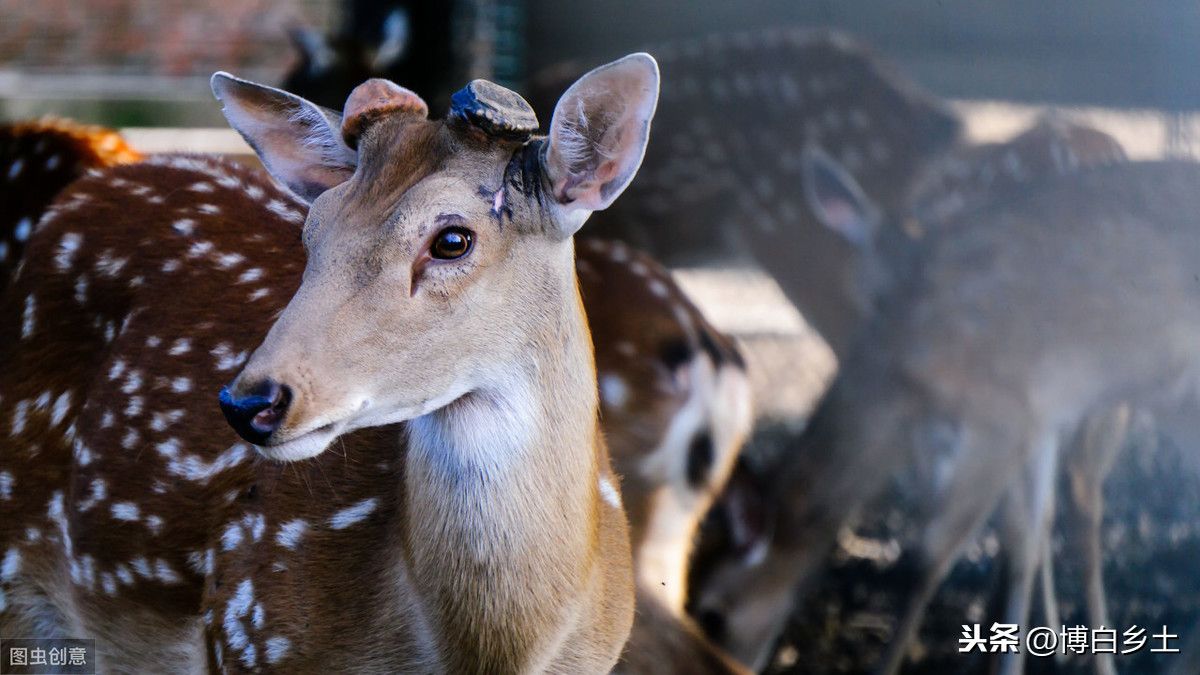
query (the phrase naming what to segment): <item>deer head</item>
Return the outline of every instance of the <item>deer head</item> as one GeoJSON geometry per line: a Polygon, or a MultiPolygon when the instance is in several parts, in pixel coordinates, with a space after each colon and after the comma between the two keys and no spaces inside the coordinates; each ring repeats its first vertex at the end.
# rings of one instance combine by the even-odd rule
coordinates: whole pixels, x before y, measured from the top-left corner
{"type": "Polygon", "coordinates": [[[520,95],[479,79],[456,94],[447,119],[429,121],[425,103],[411,92],[385,80],[371,80],[354,89],[341,115],[288,93],[218,73],[211,83],[229,121],[257,151],[271,175],[312,206],[302,232],[308,257],[302,285],[243,370],[221,393],[221,407],[234,430],[273,458],[291,460],[318,455],[336,436],[354,429],[409,420],[438,409],[468,394],[510,389],[516,374],[536,374],[553,335],[584,328],[574,270],[572,237],[592,212],[607,207],[626,187],[640,165],[657,99],[658,69],[650,55],[636,53],[584,75],[560,99],[547,137],[532,137],[538,120],[520,95]]]}

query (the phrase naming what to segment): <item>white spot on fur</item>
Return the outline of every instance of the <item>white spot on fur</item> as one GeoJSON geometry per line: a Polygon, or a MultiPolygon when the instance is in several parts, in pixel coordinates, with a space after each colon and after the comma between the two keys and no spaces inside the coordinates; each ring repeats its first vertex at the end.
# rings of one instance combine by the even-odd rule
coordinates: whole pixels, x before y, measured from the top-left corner
{"type": "Polygon", "coordinates": [[[280,526],[276,536],[276,541],[280,546],[294,551],[307,530],[309,526],[308,522],[302,519],[295,519],[284,523],[280,526]]]}
{"type": "Polygon", "coordinates": [[[158,432],[165,431],[170,425],[178,422],[184,417],[185,411],[181,409],[176,409],[166,412],[157,412],[153,414],[150,424],[151,429],[158,432]]]}
{"type": "Polygon", "coordinates": [[[189,257],[199,257],[207,254],[214,249],[213,243],[209,241],[201,241],[194,243],[189,247],[188,254],[189,257]]]}
{"type": "Polygon", "coordinates": [[[160,516],[154,515],[148,515],[145,519],[145,523],[152,535],[157,536],[161,534],[162,529],[164,522],[160,516]]]}
{"type": "Polygon", "coordinates": [[[116,580],[112,573],[106,572],[102,572],[100,576],[101,580],[101,585],[105,593],[110,596],[116,595],[117,590],[117,585],[116,580]]]}
{"type": "Polygon", "coordinates": [[[79,511],[84,512],[88,511],[99,503],[107,498],[107,486],[105,480],[98,478],[92,481],[89,487],[90,491],[88,497],[78,502],[77,507],[79,511]]]}
{"type": "Polygon", "coordinates": [[[131,370],[127,375],[125,384],[122,387],[122,392],[126,394],[133,394],[141,387],[142,381],[141,373],[137,370],[131,370]]]}
{"type": "Polygon", "coordinates": [[[166,261],[162,264],[161,269],[164,273],[171,273],[177,271],[181,266],[181,262],[176,259],[172,259],[166,261]]]}
{"type": "Polygon", "coordinates": [[[64,549],[64,555],[68,560],[73,559],[74,555],[73,550],[73,542],[68,531],[64,510],[63,495],[62,491],[55,491],[48,503],[48,507],[47,514],[49,519],[58,525],[59,531],[59,537],[64,549]]]}
{"type": "Polygon", "coordinates": [[[11,436],[17,436],[23,433],[27,422],[29,409],[33,401],[26,399],[18,402],[14,407],[11,425],[11,436]]]}
{"type": "Polygon", "coordinates": [[[70,392],[64,392],[56,399],[51,412],[51,427],[57,427],[62,424],[70,410],[71,402],[71,396],[70,392]]]}
{"type": "Polygon", "coordinates": [[[245,271],[239,275],[238,280],[239,283],[250,283],[261,279],[263,275],[263,270],[260,268],[252,268],[245,271]]]}
{"type": "Polygon", "coordinates": [[[29,237],[32,230],[32,219],[27,216],[18,221],[14,230],[14,238],[19,242],[25,242],[29,237]]]}
{"type": "Polygon", "coordinates": [[[73,266],[74,258],[80,247],[82,240],[82,236],[77,233],[66,233],[62,238],[59,245],[59,249],[55,256],[55,264],[60,271],[67,271],[73,266]]]}
{"type": "Polygon", "coordinates": [[[128,262],[128,258],[112,258],[112,250],[106,250],[96,259],[95,268],[99,273],[108,278],[115,278],[128,262]]]}
{"type": "Polygon", "coordinates": [[[243,351],[235,354],[227,343],[221,343],[209,352],[216,358],[215,368],[220,371],[227,371],[242,365],[248,357],[248,351],[243,351]]]}
{"type": "Polygon", "coordinates": [[[244,256],[236,253],[221,253],[216,258],[217,266],[221,269],[229,269],[239,264],[245,260],[244,256]]]}
{"type": "Polygon", "coordinates": [[[133,575],[130,569],[124,564],[118,564],[115,568],[115,575],[122,585],[130,586],[134,583],[133,575]]]}
{"type": "Polygon", "coordinates": [[[172,567],[164,560],[160,558],[155,560],[155,576],[164,584],[175,584],[180,583],[181,579],[172,567]]]}
{"type": "Polygon", "coordinates": [[[241,524],[234,522],[228,524],[222,535],[222,548],[226,551],[231,551],[240,546],[243,540],[243,534],[241,524]]]}
{"type": "Polygon", "coordinates": [[[289,638],[278,636],[269,637],[265,642],[266,661],[270,664],[274,664],[285,658],[290,650],[291,644],[289,638]]]}
{"type": "Polygon", "coordinates": [[[87,295],[89,282],[87,276],[81,274],[76,280],[74,290],[74,299],[78,304],[83,305],[87,303],[87,295]]]}
{"type": "Polygon", "coordinates": [[[599,479],[599,490],[601,498],[608,504],[615,509],[621,509],[621,501],[619,493],[611,481],[610,477],[601,475],[599,479]]]}
{"type": "Polygon", "coordinates": [[[267,209],[286,220],[297,224],[304,222],[304,217],[297,211],[288,207],[285,203],[277,199],[272,199],[267,204],[267,209]]]}
{"type": "Polygon", "coordinates": [[[36,300],[32,294],[25,299],[22,323],[22,339],[27,339],[31,337],[35,329],[36,300]]]}
{"type": "Polygon", "coordinates": [[[265,611],[261,603],[256,603],[252,611],[252,624],[256,630],[260,630],[265,626],[265,611]]]}
{"type": "Polygon", "coordinates": [[[223,626],[229,648],[236,650],[246,649],[249,645],[249,641],[240,619],[248,614],[254,601],[254,591],[252,581],[247,578],[240,582],[233,597],[229,601],[225,608],[223,626]]]}
{"type": "Polygon", "coordinates": [[[187,338],[181,338],[176,340],[168,352],[171,356],[178,356],[186,353],[191,350],[191,341],[187,338]]]}
{"type": "MultiPolygon", "coordinates": [[[[172,456],[166,467],[169,473],[193,481],[205,484],[214,476],[230,469],[242,463],[250,457],[250,452],[245,444],[235,444],[209,462],[196,455],[189,455],[181,457],[172,456]]],[[[160,443],[159,452],[165,454],[166,450],[178,451],[178,443],[176,440],[173,447],[163,448],[160,443]]]]}
{"type": "Polygon", "coordinates": [[[10,581],[16,576],[20,569],[21,565],[21,553],[17,548],[13,547],[8,549],[0,565],[0,581],[10,581]]]}
{"type": "Polygon", "coordinates": [[[628,400],[629,394],[628,387],[625,382],[620,376],[613,374],[604,374],[599,379],[599,387],[602,399],[606,405],[615,408],[622,408],[628,400]]]}
{"type": "Polygon", "coordinates": [[[179,393],[185,393],[191,390],[191,380],[186,377],[179,377],[172,380],[171,387],[172,391],[179,393]]]}
{"type": "Polygon", "coordinates": [[[15,484],[15,480],[12,474],[7,471],[0,471],[0,500],[11,501],[13,488],[15,484]]]}
{"type": "Polygon", "coordinates": [[[270,292],[270,289],[266,288],[260,288],[251,293],[247,298],[251,301],[255,301],[267,296],[270,292]]]}
{"type": "Polygon", "coordinates": [[[257,664],[257,650],[254,644],[247,644],[239,659],[244,666],[249,669],[254,669],[257,664]]]}
{"type": "Polygon", "coordinates": [[[139,511],[139,507],[131,502],[117,502],[111,505],[111,513],[114,518],[119,520],[133,522],[139,520],[140,516],[139,511]]]}
{"type": "Polygon", "coordinates": [[[130,564],[135,572],[140,576],[147,579],[151,579],[154,575],[149,563],[145,557],[139,557],[130,561],[130,564]]]}
{"type": "Polygon", "coordinates": [[[329,521],[330,527],[336,530],[341,530],[356,524],[366,519],[378,506],[378,500],[375,498],[368,498],[346,508],[335,512],[329,521]]]}
{"type": "Polygon", "coordinates": [[[73,447],[75,460],[80,467],[85,467],[91,464],[92,457],[90,449],[80,440],[76,440],[73,447]]]}

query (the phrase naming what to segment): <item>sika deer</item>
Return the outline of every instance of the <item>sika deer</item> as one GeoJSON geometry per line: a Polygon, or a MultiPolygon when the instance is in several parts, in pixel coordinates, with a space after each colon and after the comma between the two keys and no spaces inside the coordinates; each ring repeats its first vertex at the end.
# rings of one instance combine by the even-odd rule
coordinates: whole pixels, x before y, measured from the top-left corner
{"type": "MultiPolygon", "coordinates": [[[[577,251],[576,259],[585,311],[592,325],[601,390],[601,428],[608,440],[624,503],[636,505],[631,510],[639,609],[621,667],[624,672],[661,672],[665,663],[677,663],[688,672],[727,672],[738,668],[705,640],[683,613],[680,592],[685,587],[688,555],[698,520],[720,491],[750,419],[744,365],[735,344],[710,325],[660,265],[620,243],[593,239],[577,251]],[[646,538],[647,520],[657,523],[656,537],[646,538]]],[[[61,147],[55,163],[70,167],[69,175],[79,175],[88,167],[115,165],[129,156],[98,155],[86,144],[61,147]]],[[[76,127],[60,121],[53,126],[20,125],[23,149],[48,146],[76,127]]],[[[25,197],[25,212],[32,223],[41,218],[57,188],[46,176],[30,173],[31,194],[44,195],[44,203],[25,197]]],[[[86,128],[90,138],[120,140],[112,130],[86,128]]],[[[277,228],[293,226],[280,217],[277,228]]],[[[0,199],[16,196],[0,190],[0,199]]]]}
{"type": "Polygon", "coordinates": [[[2,524],[4,634],[84,634],[99,637],[102,668],[140,670],[341,667],[370,670],[605,670],[615,662],[632,620],[630,557],[624,516],[596,425],[596,381],[572,264],[570,237],[589,213],[615,200],[637,169],[657,94],[654,60],[637,54],[587,75],[565,96],[547,139],[528,139],[536,120],[516,95],[479,80],[462,91],[447,122],[428,122],[423,101],[390,83],[373,80],[354,93],[343,117],[280,91],[219,75],[213,83],[230,119],[294,196],[231,164],[196,158],[166,158],[100,173],[72,185],[31,238],[23,269],[6,293],[1,407],[11,426],[1,476],[15,515],[2,524]],[[204,401],[245,361],[223,397],[225,415],[266,456],[306,463],[255,462],[250,448],[230,437],[204,401]],[[312,202],[302,238],[309,257],[302,281],[300,227],[306,202],[312,202]],[[248,228],[284,219],[296,227],[248,228]],[[246,359],[273,320],[265,342],[246,359]]]}
{"type": "MultiPolygon", "coordinates": [[[[817,149],[807,151],[805,189],[817,219],[848,242],[858,242],[861,254],[842,279],[854,306],[832,314],[869,317],[889,307],[897,288],[902,288],[924,241],[945,230],[953,230],[971,215],[1019,197],[1036,183],[1125,159],[1117,143],[1100,132],[1055,120],[1046,120],[1007,143],[959,148],[918,180],[910,217],[880,222],[884,209],[866,201],[865,191],[838,164],[817,149]]],[[[758,565],[747,565],[740,555],[715,565],[696,602],[703,624],[717,627],[718,642],[749,663],[761,664],[792,602],[792,588],[812,576],[841,525],[862,501],[853,495],[873,495],[890,475],[890,464],[881,461],[862,468],[850,488],[840,484],[824,463],[831,460],[815,446],[843,444],[825,437],[833,432],[815,427],[807,431],[801,448],[789,453],[786,467],[778,467],[765,489],[772,495],[766,501],[778,504],[779,518],[769,553],[758,565]],[[793,520],[815,519],[826,524],[824,528],[791,524],[793,520]]],[[[850,360],[854,342],[830,342],[842,361],[850,360]]],[[[1010,532],[1005,544],[1016,550],[1027,538],[1010,532]]],[[[848,338],[863,330],[845,323],[839,334],[848,338]]],[[[1022,503],[1015,492],[1010,501],[1015,506],[1022,503]]]]}

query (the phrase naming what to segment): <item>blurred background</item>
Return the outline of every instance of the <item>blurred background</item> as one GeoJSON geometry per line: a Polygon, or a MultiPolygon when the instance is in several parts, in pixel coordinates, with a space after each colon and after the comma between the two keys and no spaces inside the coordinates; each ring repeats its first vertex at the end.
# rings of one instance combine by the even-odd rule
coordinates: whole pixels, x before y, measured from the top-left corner
{"type": "Polygon", "coordinates": [[[51,113],[118,127],[225,126],[206,86],[212,71],[224,69],[255,81],[279,82],[301,62],[289,33],[303,30],[332,39],[330,57],[351,42],[373,50],[382,44],[388,15],[400,10],[407,49],[442,81],[461,83],[464,77],[486,77],[520,89],[532,74],[567,59],[599,59],[667,41],[718,32],[789,25],[838,27],[860,37],[926,87],[965,110],[972,138],[1004,138],[1048,105],[1081,110],[1118,137],[1132,156],[1193,155],[1200,146],[1200,129],[1193,113],[1200,105],[1198,17],[1193,1],[1171,0],[1149,3],[1097,0],[1087,3],[912,0],[900,3],[866,0],[819,1],[621,0],[599,3],[504,0],[461,0],[433,3],[352,0],[214,0],[202,3],[173,0],[0,0],[0,116],[10,119],[51,113]]]}
{"type": "MultiPolygon", "coordinates": [[[[216,69],[294,91],[337,109],[352,85],[372,75],[383,75],[422,94],[436,116],[446,110],[450,93],[472,78],[487,78],[529,94],[544,125],[551,115],[538,90],[552,102],[557,93],[546,76],[568,63],[592,66],[634,50],[671,51],[702,62],[707,36],[786,27],[829,27],[844,30],[946,105],[961,121],[967,144],[1007,140],[1051,110],[1110,134],[1133,159],[1198,158],[1200,146],[1200,14],[1194,0],[1056,2],[1044,0],[905,0],[611,0],[600,2],[533,0],[448,0],[444,2],[372,2],[357,0],[0,0],[0,121],[53,115],[119,128],[132,146],[146,152],[199,151],[249,155],[249,148],[226,126],[207,82],[216,69]]],[[[837,368],[831,351],[748,252],[708,231],[677,228],[668,247],[653,239],[636,241],[664,260],[714,325],[738,338],[747,355],[759,421],[745,454],[763,467],[790,447],[837,368]]],[[[868,598],[860,583],[867,570],[888,565],[846,554],[829,574],[825,593],[803,605],[771,664],[775,671],[855,672],[864,668],[854,635],[877,646],[890,605],[868,598]]],[[[1191,528],[1161,533],[1169,542],[1151,575],[1148,559],[1118,561],[1111,603],[1121,621],[1169,621],[1183,633],[1200,605],[1200,592],[1190,563],[1200,551],[1200,536],[1191,528]]],[[[1171,461],[1139,455],[1109,491],[1110,520],[1145,535],[1144,522],[1180,523],[1198,516],[1195,489],[1144,494],[1144,486],[1171,474],[1171,461]]],[[[995,579],[995,536],[983,533],[930,610],[945,615],[929,629],[950,645],[942,671],[958,671],[952,646],[964,617],[977,617],[995,579]]],[[[767,113],[774,100],[744,99],[735,120],[711,112],[716,124],[753,126],[758,117],[787,125],[767,113]]],[[[1063,615],[1081,620],[1077,562],[1065,560],[1063,615]]],[[[659,114],[660,135],[693,122],[659,114]]],[[[1070,659],[1029,664],[1033,670],[1072,670],[1070,659]]],[[[1147,654],[1132,670],[1153,673],[1158,662],[1147,654]]],[[[738,64],[725,64],[724,75],[736,79],[738,64]]],[[[882,576],[876,587],[905,583],[882,576]]],[[[914,672],[936,669],[933,656],[914,672]]],[[[665,86],[674,73],[664,67],[665,86]]]]}

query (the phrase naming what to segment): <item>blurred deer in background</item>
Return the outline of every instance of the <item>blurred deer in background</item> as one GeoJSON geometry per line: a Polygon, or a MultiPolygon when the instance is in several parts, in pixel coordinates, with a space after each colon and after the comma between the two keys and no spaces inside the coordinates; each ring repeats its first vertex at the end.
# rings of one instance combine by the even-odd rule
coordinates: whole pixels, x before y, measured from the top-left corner
{"type": "Polygon", "coordinates": [[[740,671],[740,667],[709,642],[684,612],[691,552],[700,522],[725,484],[752,421],[746,366],[737,346],[707,321],[658,262],[622,243],[592,239],[581,243],[576,254],[582,294],[595,341],[602,423],[621,482],[621,492],[629,516],[637,590],[637,611],[633,630],[618,671],[630,673],[715,673],[740,671]]]}
{"type": "Polygon", "coordinates": [[[454,85],[449,79],[453,54],[451,47],[453,3],[426,3],[409,0],[389,0],[385,2],[356,2],[346,8],[350,13],[345,26],[328,36],[308,26],[296,25],[287,31],[298,56],[297,64],[286,74],[281,87],[322,106],[337,106],[344,102],[353,88],[370,78],[377,77],[411,84],[410,89],[427,100],[436,101],[449,94],[454,85]]]}
{"type": "MultiPolygon", "coordinates": [[[[808,150],[803,188],[816,218],[848,244],[860,246],[856,259],[836,283],[843,283],[848,304],[839,308],[830,302],[828,316],[846,316],[841,340],[829,340],[841,363],[850,363],[859,332],[913,273],[913,261],[925,240],[945,229],[954,229],[975,213],[1011,201],[1047,179],[1125,160],[1121,146],[1103,133],[1057,119],[1045,119],[1009,142],[961,147],[934,164],[914,181],[909,216],[886,217],[886,209],[872,202],[850,174],[819,149],[808,150]]],[[[853,489],[840,490],[826,484],[830,478],[826,445],[844,448],[841,440],[815,423],[798,447],[783,460],[788,467],[775,467],[765,485],[752,483],[749,487],[767,491],[766,502],[779,509],[767,556],[749,559],[733,554],[714,564],[698,588],[695,611],[710,634],[744,661],[761,665],[793,600],[793,588],[816,573],[839,526],[890,477],[892,465],[879,461],[853,478],[853,489]],[[792,519],[824,521],[825,527],[793,524],[792,519]]],[[[1087,460],[1072,465],[1087,493],[1097,495],[1101,473],[1090,471],[1104,462],[1087,460]]],[[[1006,550],[1018,558],[1029,545],[1025,530],[1007,531],[1006,550]]],[[[785,280],[780,281],[792,299],[803,299],[803,290],[785,280]]],[[[1028,519],[1014,514],[1009,520],[1022,527],[1028,519]]],[[[1010,503],[1019,507],[1020,491],[1014,491],[1010,503]]],[[[767,240],[755,242],[767,251],[767,240]]]]}
{"type": "MultiPolygon", "coordinates": [[[[801,294],[805,317],[830,341],[836,340],[841,317],[825,319],[846,305],[836,285],[854,249],[816,223],[800,197],[802,149],[815,142],[842,161],[855,178],[885,207],[899,209],[918,170],[950,147],[959,135],[959,121],[943,103],[916,87],[857,40],[837,31],[793,28],[721,33],[655,47],[665,77],[657,116],[661,121],[648,147],[641,177],[611,214],[597,214],[592,235],[616,237],[635,244],[669,265],[701,258],[727,257],[732,253],[759,253],[759,239],[770,254],[759,260],[790,294],[801,294]]],[[[586,66],[567,62],[532,79],[530,100],[538,111],[550,110],[558,96],[586,66]]]]}
{"type": "Polygon", "coordinates": [[[141,160],[141,155],[129,147],[116,132],[104,128],[77,124],[64,120],[44,119],[0,126],[0,292],[4,288],[22,256],[24,246],[36,223],[54,196],[89,169],[141,160]]]}
{"type": "MultiPolygon", "coordinates": [[[[914,481],[930,491],[924,539],[916,557],[919,578],[908,608],[885,661],[884,670],[897,670],[927,601],[962,546],[1002,498],[1005,512],[1008,571],[1005,623],[1024,625],[1036,568],[1046,549],[1059,464],[1071,464],[1075,499],[1092,510],[1091,541],[1098,542],[1100,484],[1128,429],[1129,407],[1153,410],[1194,403],[1197,353],[1193,344],[1198,319],[1190,309],[1198,240],[1187,207],[1198,171],[1191,164],[1119,165],[1029,187],[1025,199],[969,214],[927,243],[911,286],[892,295],[893,314],[886,310],[864,346],[882,354],[861,357],[864,371],[849,370],[845,385],[851,393],[835,400],[838,436],[835,449],[854,457],[833,462],[841,468],[866,460],[878,467],[882,455],[910,448],[919,460],[914,481]],[[850,431],[845,411],[873,421],[870,431],[850,431]],[[1060,449],[1076,437],[1075,450],[1060,449]]],[[[1098,544],[1088,550],[1089,619],[1105,621],[1098,544]]],[[[1019,672],[1020,655],[1007,655],[1003,671],[1019,672]]]]}
{"type": "Polygon", "coordinates": [[[73,184],[39,225],[5,300],[3,414],[10,427],[0,471],[0,496],[14,507],[1,527],[5,634],[97,636],[104,666],[115,669],[309,667],[332,662],[382,669],[607,669],[616,661],[632,618],[630,556],[623,512],[596,423],[596,384],[569,242],[589,211],[607,206],[632,178],[642,154],[657,91],[657,70],[649,57],[633,56],[588,75],[567,95],[548,139],[528,139],[537,122],[516,95],[479,80],[464,90],[447,122],[428,122],[420,99],[391,83],[369,82],[348,101],[344,118],[286,93],[219,75],[213,82],[230,118],[292,195],[241,167],[213,160],[171,157],[102,172],[73,184]],[[223,411],[238,433],[277,460],[313,459],[302,464],[256,463],[248,446],[220,433],[210,393],[240,367],[242,372],[223,394],[223,411]],[[617,120],[606,135],[578,136],[586,114],[617,120]],[[309,257],[303,283],[300,226],[307,201],[312,203],[303,234],[309,257]],[[284,220],[293,227],[245,228],[284,220]],[[247,358],[273,320],[266,342],[247,358]]]}

